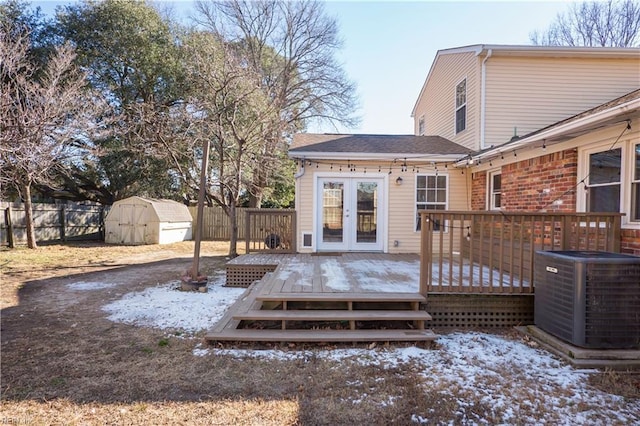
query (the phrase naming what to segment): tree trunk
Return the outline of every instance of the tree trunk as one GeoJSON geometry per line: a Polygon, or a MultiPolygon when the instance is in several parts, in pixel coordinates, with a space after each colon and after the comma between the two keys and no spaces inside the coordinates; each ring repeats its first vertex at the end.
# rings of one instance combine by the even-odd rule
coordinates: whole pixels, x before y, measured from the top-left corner
{"type": "Polygon", "coordinates": [[[230,258],[234,258],[238,256],[237,249],[238,234],[237,213],[236,204],[235,200],[231,200],[228,207],[228,211],[231,228],[229,254],[228,254],[230,258]]]}
{"type": "Polygon", "coordinates": [[[26,230],[27,242],[27,247],[31,249],[36,249],[37,245],[35,235],[31,197],[31,190],[30,185],[31,184],[27,183],[22,185],[25,213],[26,230]]]}

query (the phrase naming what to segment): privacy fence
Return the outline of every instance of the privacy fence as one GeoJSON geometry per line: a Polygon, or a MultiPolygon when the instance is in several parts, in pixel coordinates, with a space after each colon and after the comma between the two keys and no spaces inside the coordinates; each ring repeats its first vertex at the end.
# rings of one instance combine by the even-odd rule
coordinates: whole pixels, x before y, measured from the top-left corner
{"type": "MultiPolygon", "coordinates": [[[[104,220],[108,207],[74,203],[56,204],[33,203],[33,218],[36,240],[40,242],[59,240],[65,241],[70,240],[99,240],[103,238],[104,220]]],[[[0,244],[10,245],[26,243],[26,218],[24,204],[16,203],[0,202],[0,208],[3,213],[0,229],[0,244]]]]}
{"type": "MultiPolygon", "coordinates": [[[[75,203],[55,204],[33,203],[33,216],[37,242],[61,240],[104,240],[104,220],[111,206],[91,205],[75,203]]],[[[238,241],[247,241],[246,235],[250,235],[251,251],[295,251],[295,211],[291,210],[237,208],[238,241]]],[[[16,203],[0,202],[3,217],[0,221],[0,244],[5,245],[26,243],[26,224],[24,204],[16,203]]],[[[204,207],[202,240],[229,241],[231,236],[231,224],[229,218],[221,207],[204,207]]],[[[197,207],[193,206],[189,208],[195,228],[197,207]]]]}

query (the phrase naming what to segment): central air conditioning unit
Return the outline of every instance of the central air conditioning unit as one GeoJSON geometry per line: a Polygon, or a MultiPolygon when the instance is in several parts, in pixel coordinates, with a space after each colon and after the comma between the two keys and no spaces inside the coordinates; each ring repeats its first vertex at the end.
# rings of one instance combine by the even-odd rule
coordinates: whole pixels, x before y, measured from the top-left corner
{"type": "Polygon", "coordinates": [[[640,346],[640,257],[616,253],[592,251],[539,251],[535,254],[534,279],[535,289],[534,316],[536,326],[553,335],[574,345],[587,348],[635,348],[640,346]]]}

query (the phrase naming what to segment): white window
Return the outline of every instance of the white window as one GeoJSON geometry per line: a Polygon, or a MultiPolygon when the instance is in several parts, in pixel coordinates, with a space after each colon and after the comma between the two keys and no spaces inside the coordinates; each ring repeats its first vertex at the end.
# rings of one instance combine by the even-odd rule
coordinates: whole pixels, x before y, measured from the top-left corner
{"type": "Polygon", "coordinates": [[[455,134],[460,133],[466,129],[466,78],[456,86],[456,96],[455,123],[455,134]]]}
{"type": "Polygon", "coordinates": [[[612,149],[610,140],[580,150],[578,165],[578,179],[584,179],[584,189],[577,192],[578,211],[623,213],[622,225],[627,228],[640,229],[640,141],[636,139],[618,140],[612,149]]]}
{"type": "Polygon", "coordinates": [[[425,120],[424,116],[422,116],[419,118],[418,129],[418,135],[422,136],[423,135],[425,134],[425,120]]]}
{"type": "Polygon", "coordinates": [[[632,155],[633,161],[633,174],[631,186],[631,211],[630,220],[636,222],[640,222],[640,143],[633,145],[633,151],[632,155]]]}
{"type": "Polygon", "coordinates": [[[489,210],[501,210],[501,173],[498,171],[489,173],[489,210]]]}
{"type": "Polygon", "coordinates": [[[596,152],[589,154],[589,171],[587,193],[587,211],[592,212],[620,212],[621,179],[622,165],[622,148],[618,148],[605,151],[596,152]]]}
{"type": "MultiPolygon", "coordinates": [[[[418,213],[422,210],[446,210],[448,197],[448,180],[446,175],[418,175],[416,183],[416,231],[420,231],[420,217],[418,213]]],[[[439,230],[439,224],[435,223],[433,228],[439,230]]]]}

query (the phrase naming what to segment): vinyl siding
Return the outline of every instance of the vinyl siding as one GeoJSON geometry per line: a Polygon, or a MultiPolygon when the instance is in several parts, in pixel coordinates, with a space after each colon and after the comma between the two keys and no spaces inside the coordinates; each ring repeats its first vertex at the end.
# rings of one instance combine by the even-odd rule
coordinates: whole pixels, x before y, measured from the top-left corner
{"type": "MultiPolygon", "coordinates": [[[[389,186],[386,190],[387,195],[388,233],[388,253],[420,253],[420,233],[415,231],[415,198],[416,176],[410,165],[408,172],[401,172],[395,169],[388,178],[389,186]],[[399,176],[403,178],[403,185],[396,185],[395,181],[399,176]],[[394,241],[399,241],[399,246],[393,247],[394,241]]],[[[298,252],[312,252],[311,248],[302,247],[302,234],[313,231],[314,209],[314,176],[319,173],[337,172],[337,165],[331,170],[330,165],[320,164],[317,168],[315,164],[307,167],[305,174],[297,180],[296,196],[298,252]]],[[[468,210],[470,206],[470,193],[471,183],[466,181],[470,178],[470,173],[461,174],[458,170],[449,173],[449,200],[448,209],[453,210],[468,210]]],[[[361,163],[356,166],[358,173],[362,173],[363,167],[367,167],[370,172],[377,172],[379,164],[383,166],[389,162],[373,163],[361,163]]],[[[343,166],[343,172],[337,174],[343,177],[350,177],[351,173],[343,166]]],[[[316,235],[313,235],[313,243],[316,247],[316,235]]]]}
{"type": "Polygon", "coordinates": [[[414,112],[415,134],[418,134],[419,118],[425,116],[425,135],[438,135],[471,149],[479,149],[480,109],[480,71],[479,60],[474,52],[459,53],[439,55],[432,68],[431,73],[414,112]],[[455,93],[456,85],[462,81],[466,76],[467,108],[466,129],[458,134],[455,133],[455,93]]]}
{"type": "Polygon", "coordinates": [[[513,57],[495,56],[487,60],[486,91],[486,121],[485,146],[498,145],[509,141],[517,127],[517,135],[522,136],[626,94],[640,87],[640,61],[636,59],[590,59],[568,58],[513,57]]]}
{"type": "MultiPolygon", "coordinates": [[[[389,253],[420,253],[420,232],[415,232],[416,192],[416,174],[409,172],[400,174],[403,178],[403,185],[399,186],[395,185],[396,173],[394,178],[390,179],[389,210],[389,253]],[[394,240],[399,241],[399,247],[393,247],[394,240]]],[[[458,170],[451,173],[440,173],[440,175],[448,175],[448,210],[470,210],[470,193],[471,183],[466,180],[471,177],[469,173],[461,174],[458,170]]],[[[433,171],[429,171],[424,173],[432,175],[433,171]]]]}

